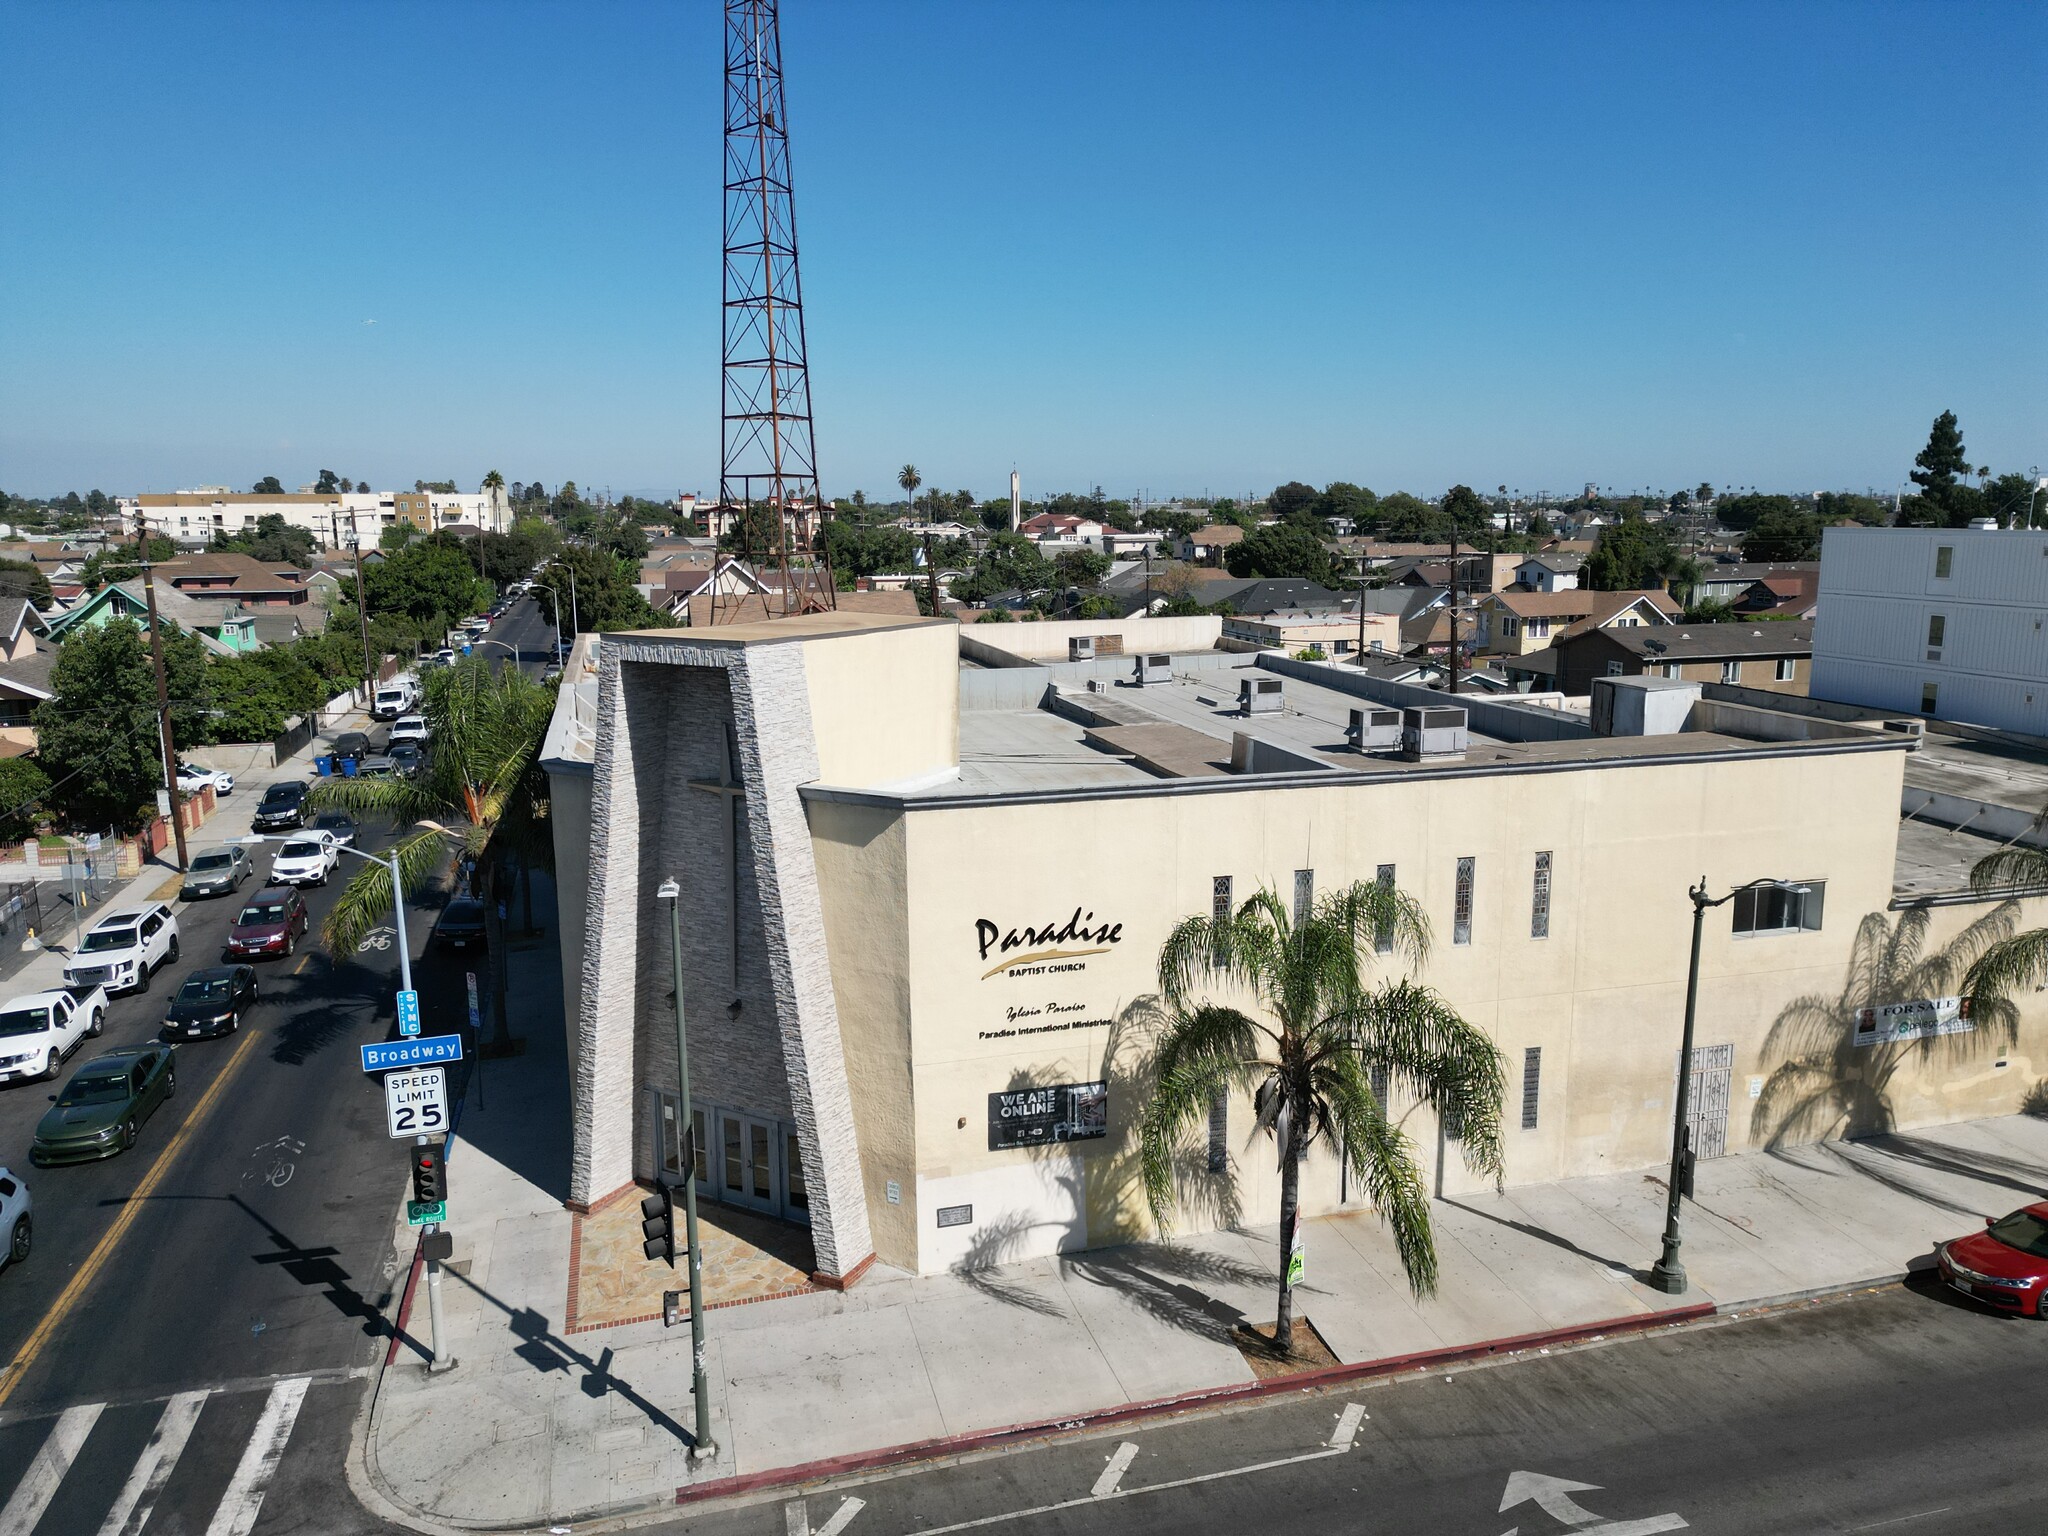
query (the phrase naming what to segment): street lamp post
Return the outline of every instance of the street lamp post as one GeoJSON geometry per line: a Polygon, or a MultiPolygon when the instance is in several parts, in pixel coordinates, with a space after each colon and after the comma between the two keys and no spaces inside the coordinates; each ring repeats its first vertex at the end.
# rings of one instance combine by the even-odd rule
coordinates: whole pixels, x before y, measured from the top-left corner
{"type": "MultiPolygon", "coordinates": [[[[350,845],[335,843],[335,851],[361,858],[367,862],[386,865],[392,885],[393,911],[401,979],[401,991],[413,991],[400,871],[395,844],[387,856],[367,853],[350,845]]],[[[260,845],[266,843],[292,841],[294,837],[261,834],[252,832],[239,840],[245,844],[260,845]]]]}
{"type": "Polygon", "coordinates": [[[681,1146],[691,1324],[695,1423],[691,1459],[698,1460],[715,1457],[717,1448],[711,1436],[704,1339],[702,1274],[696,1191],[696,1145],[692,1118],[682,977],[679,884],[671,877],[658,887],[657,898],[669,902],[670,908],[679,1094],[678,1135],[681,1146]]]}
{"type": "Polygon", "coordinates": [[[1809,887],[1774,879],[1760,879],[1735,888],[1719,898],[1708,898],[1705,876],[1687,892],[1693,904],[1693,922],[1681,1048],[1678,1061],[1672,1153],[1667,1190],[1667,1216],[1662,1241],[1662,1255],[1649,1272],[1649,1285],[1667,1294],[1683,1294],[1689,1285],[1681,1259],[1680,1215],[1682,1198],[1690,1191],[1693,1152],[1688,1122],[1691,1071],[1704,915],[1708,909],[1724,905],[1744,892],[1772,888],[1803,895],[1809,887]]]}
{"type": "Polygon", "coordinates": [[[577,592],[575,572],[570,566],[555,561],[549,568],[562,570],[568,577],[571,588],[572,606],[572,638],[580,632],[580,618],[577,606],[577,592]]]}

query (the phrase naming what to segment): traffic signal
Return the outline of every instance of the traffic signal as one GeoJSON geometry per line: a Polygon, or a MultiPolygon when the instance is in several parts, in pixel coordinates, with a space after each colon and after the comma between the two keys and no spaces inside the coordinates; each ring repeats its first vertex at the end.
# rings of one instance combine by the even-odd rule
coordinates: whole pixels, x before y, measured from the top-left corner
{"type": "Polygon", "coordinates": [[[673,1269],[676,1257],[674,1188],[664,1183],[656,1193],[645,1198],[642,1203],[644,1243],[643,1248],[646,1258],[664,1258],[673,1269]]]}
{"type": "Polygon", "coordinates": [[[430,1204],[442,1202],[446,1197],[446,1181],[441,1146],[423,1141],[412,1147],[412,1175],[414,1200],[430,1204]]]}

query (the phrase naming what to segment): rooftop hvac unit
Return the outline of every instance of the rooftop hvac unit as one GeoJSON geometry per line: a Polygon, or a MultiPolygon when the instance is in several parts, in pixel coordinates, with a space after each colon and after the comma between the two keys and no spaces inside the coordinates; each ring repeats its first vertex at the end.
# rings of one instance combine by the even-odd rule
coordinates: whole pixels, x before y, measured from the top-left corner
{"type": "Polygon", "coordinates": [[[1107,691],[1107,684],[1103,679],[1090,677],[1086,681],[1086,690],[1091,693],[1103,693],[1107,691]]]}
{"type": "Polygon", "coordinates": [[[1396,708],[1350,709],[1346,737],[1354,749],[1360,751],[1387,750],[1399,747],[1402,739],[1402,711],[1396,708]]]}
{"type": "Polygon", "coordinates": [[[1169,654],[1142,654],[1137,659],[1134,671],[1134,680],[1138,685],[1165,684],[1172,682],[1172,660],[1169,654]]]}
{"type": "Polygon", "coordinates": [[[1093,661],[1096,657],[1096,644],[1094,636],[1071,636],[1069,640],[1069,661],[1093,661]]]}
{"type": "Polygon", "coordinates": [[[1882,726],[1883,731],[1919,738],[1925,737],[1925,722],[1919,719],[1894,718],[1883,721],[1882,726]]]}
{"type": "Polygon", "coordinates": [[[1405,760],[1416,761],[1463,756],[1469,744],[1468,718],[1466,709],[1453,707],[1408,707],[1401,711],[1400,751],[1405,760]]]}
{"type": "Polygon", "coordinates": [[[1283,687],[1281,679],[1272,677],[1246,677],[1240,684],[1239,705],[1241,712],[1247,715],[1259,713],[1280,713],[1283,709],[1283,687]]]}

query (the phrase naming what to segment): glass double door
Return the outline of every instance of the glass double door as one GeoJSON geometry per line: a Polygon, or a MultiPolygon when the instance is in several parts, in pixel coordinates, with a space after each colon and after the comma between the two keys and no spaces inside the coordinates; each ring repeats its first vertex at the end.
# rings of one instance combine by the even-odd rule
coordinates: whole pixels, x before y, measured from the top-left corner
{"type": "MultiPolygon", "coordinates": [[[[795,1128],[779,1120],[725,1108],[693,1104],[691,1114],[693,1161],[699,1196],[783,1219],[809,1224],[808,1196],[795,1128]]],[[[663,1178],[675,1183],[682,1177],[682,1160],[675,1134],[675,1096],[662,1094],[663,1178]]]]}

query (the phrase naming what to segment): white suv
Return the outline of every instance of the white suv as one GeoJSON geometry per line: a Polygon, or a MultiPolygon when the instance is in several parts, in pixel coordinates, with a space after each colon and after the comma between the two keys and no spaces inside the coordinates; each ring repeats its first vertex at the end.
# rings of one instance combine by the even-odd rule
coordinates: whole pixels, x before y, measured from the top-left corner
{"type": "Polygon", "coordinates": [[[141,908],[118,911],[103,917],[86,933],[64,972],[64,986],[75,990],[104,985],[109,993],[130,990],[147,992],[153,971],[178,959],[180,951],[178,921],[167,906],[157,902],[141,908]]]}
{"type": "Polygon", "coordinates": [[[387,748],[406,742],[423,745],[429,738],[430,732],[427,721],[419,715],[408,715],[394,722],[388,735],[387,748]]]}
{"type": "Polygon", "coordinates": [[[0,1267],[25,1261],[30,1254],[33,1204],[25,1184],[8,1167],[0,1166],[0,1267]]]}

